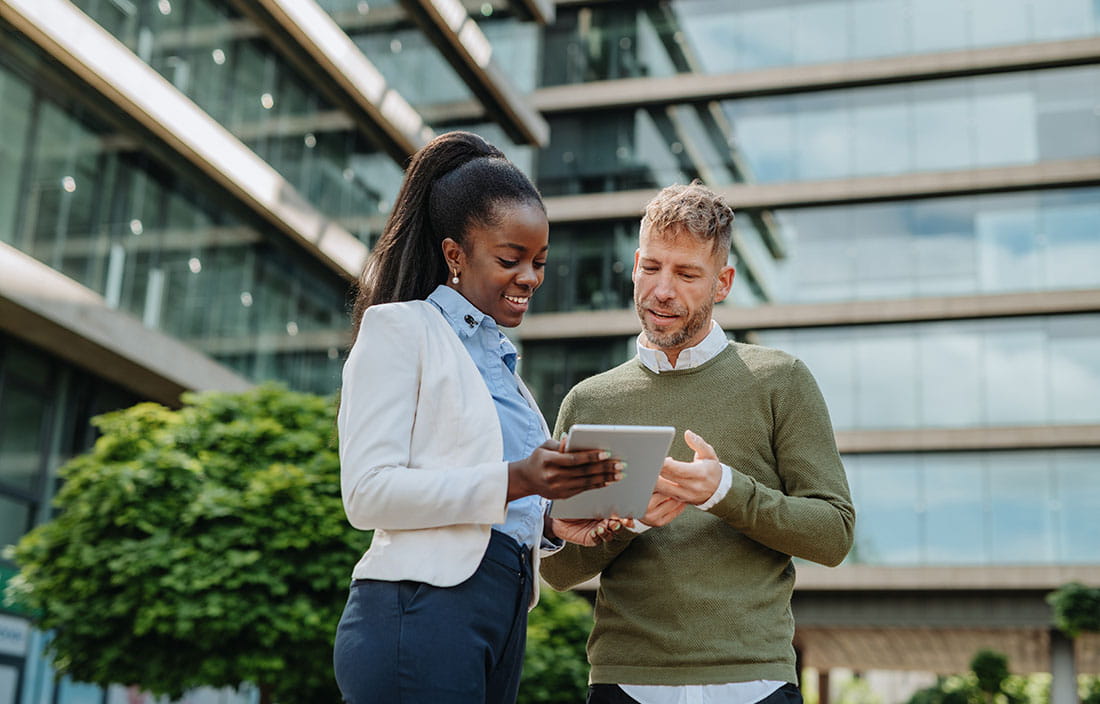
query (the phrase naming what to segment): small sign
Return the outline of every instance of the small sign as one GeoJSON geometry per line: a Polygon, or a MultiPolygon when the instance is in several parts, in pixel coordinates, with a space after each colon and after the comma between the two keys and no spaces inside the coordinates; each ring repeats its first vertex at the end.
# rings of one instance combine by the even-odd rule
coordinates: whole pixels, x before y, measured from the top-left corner
{"type": "Polygon", "coordinates": [[[29,622],[24,619],[0,613],[0,654],[22,657],[26,655],[30,630],[29,622]]]}

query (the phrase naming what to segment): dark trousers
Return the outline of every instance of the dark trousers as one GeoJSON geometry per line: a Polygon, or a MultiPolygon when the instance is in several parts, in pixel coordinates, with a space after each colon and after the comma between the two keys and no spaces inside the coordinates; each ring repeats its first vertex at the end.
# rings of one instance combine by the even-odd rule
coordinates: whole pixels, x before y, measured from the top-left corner
{"type": "MultiPolygon", "coordinates": [[[[639,704],[636,700],[625,693],[617,684],[596,684],[589,687],[586,704],[639,704]]],[[[756,704],[803,704],[803,699],[797,685],[791,683],[787,683],[760,701],[756,704]]]]}
{"type": "Polygon", "coordinates": [[[357,580],[352,584],[349,598],[338,627],[334,650],[334,670],[343,698],[350,704],[513,704],[516,699],[524,654],[528,605],[532,576],[528,553],[509,537],[493,530],[487,553],[473,576],[454,587],[436,587],[422,583],[357,580]]]}

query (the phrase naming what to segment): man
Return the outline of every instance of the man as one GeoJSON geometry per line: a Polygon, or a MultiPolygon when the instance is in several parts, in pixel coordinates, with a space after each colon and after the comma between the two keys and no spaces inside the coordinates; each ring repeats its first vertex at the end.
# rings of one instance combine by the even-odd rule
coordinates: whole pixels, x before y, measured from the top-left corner
{"type": "Polygon", "coordinates": [[[591,665],[589,704],[800,703],[792,641],[794,626],[790,604],[795,577],[792,555],[835,567],[846,557],[852,542],[854,511],[824,400],[810,372],[800,361],[780,351],[728,341],[711,316],[714,304],[728,296],[735,272],[727,262],[734,213],[722,199],[703,185],[664,188],[647,206],[634,259],[634,300],[643,330],[637,341],[638,357],[578,384],[564,399],[557,421],[556,438],[575,423],[675,425],[679,432],[658,481],[657,491],[643,522],[616,531],[613,538],[599,547],[568,546],[543,560],[541,574],[555,589],[566,589],[601,574],[588,653],[591,665]]]}

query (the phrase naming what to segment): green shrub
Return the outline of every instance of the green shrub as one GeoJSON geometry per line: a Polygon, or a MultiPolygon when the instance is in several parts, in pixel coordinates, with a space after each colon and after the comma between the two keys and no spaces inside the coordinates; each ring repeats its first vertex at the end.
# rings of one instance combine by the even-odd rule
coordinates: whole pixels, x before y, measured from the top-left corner
{"type": "Polygon", "coordinates": [[[584,701],[587,689],[588,668],[585,647],[593,622],[591,606],[585,599],[571,592],[555,592],[544,586],[539,603],[529,616],[527,648],[524,667],[517,704],[574,704],[584,701]]]}

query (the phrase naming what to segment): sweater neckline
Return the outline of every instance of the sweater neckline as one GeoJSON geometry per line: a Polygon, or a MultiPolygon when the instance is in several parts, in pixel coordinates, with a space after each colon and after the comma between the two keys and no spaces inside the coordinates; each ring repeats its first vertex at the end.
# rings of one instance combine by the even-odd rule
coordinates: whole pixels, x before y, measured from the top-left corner
{"type": "Polygon", "coordinates": [[[637,355],[633,358],[633,362],[648,375],[652,377],[674,377],[694,374],[705,370],[733,352],[733,342],[728,342],[726,348],[707,361],[699,365],[684,369],[669,370],[660,372],[655,372],[644,364],[637,355]]]}

